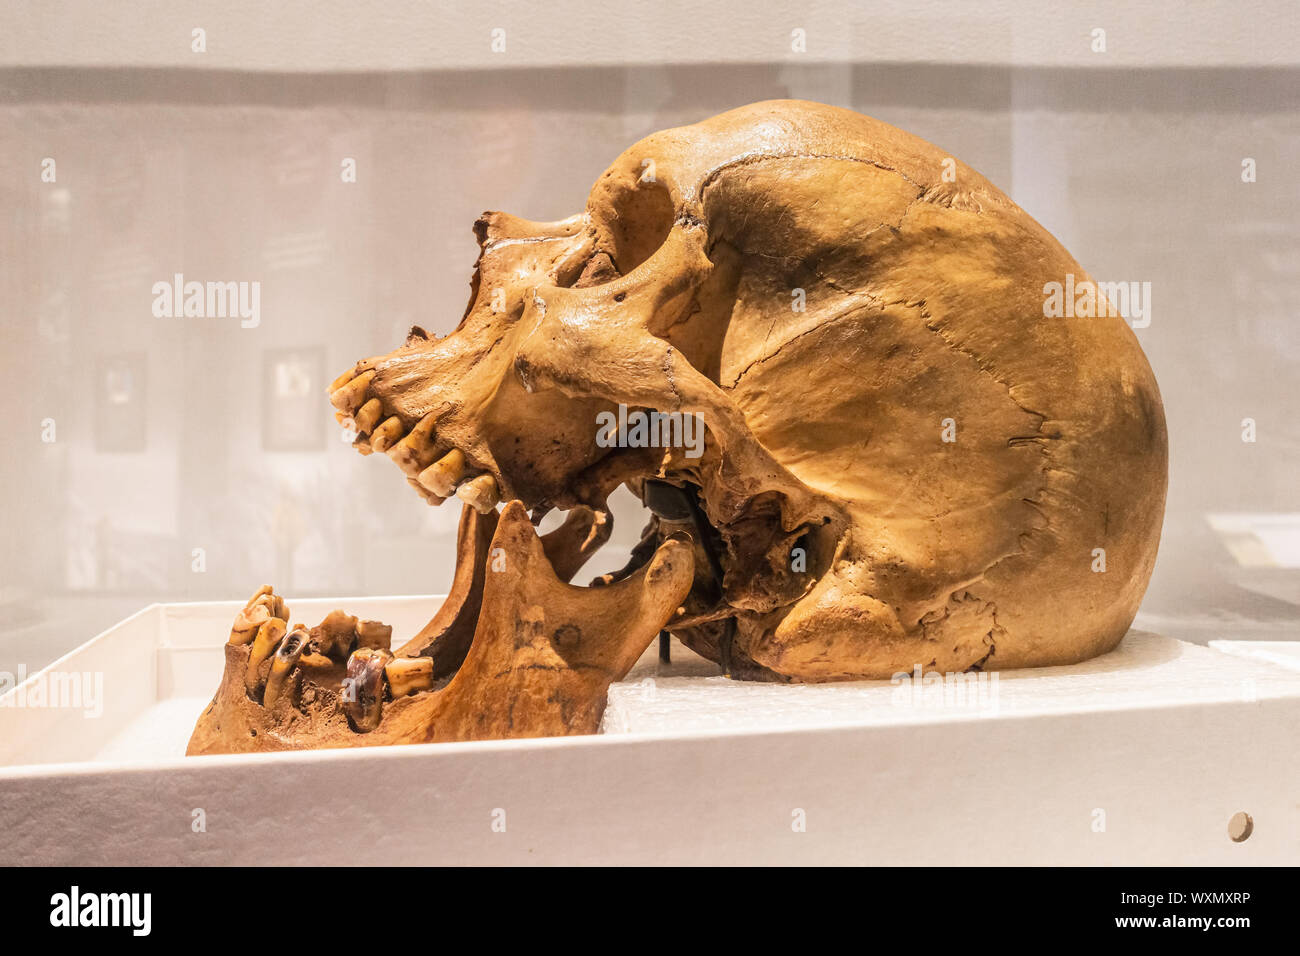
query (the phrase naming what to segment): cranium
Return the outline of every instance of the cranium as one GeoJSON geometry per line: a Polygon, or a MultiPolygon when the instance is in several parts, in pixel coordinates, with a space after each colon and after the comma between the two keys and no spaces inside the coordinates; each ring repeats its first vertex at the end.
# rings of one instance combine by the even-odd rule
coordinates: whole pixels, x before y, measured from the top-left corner
{"type": "Polygon", "coordinates": [[[382,628],[335,613],[313,631],[289,627],[282,600],[264,588],[235,623],[223,685],[195,732],[191,752],[594,732],[607,689],[663,629],[738,678],[809,681],[888,677],[897,673],[1070,664],[1110,650],[1129,628],[1155,562],[1166,488],[1166,432],[1156,380],[1123,317],[1045,318],[1045,284],[1088,277],[1056,240],[978,173],[910,134],[849,111],[801,101],[763,102],[645,138],[617,159],[595,184],[583,215],[545,224],[489,212],[475,226],[481,250],[468,309],[455,332],[437,339],[417,328],[395,352],[361,361],[331,386],[331,401],[365,453],[384,452],[431,504],[456,495],[464,501],[456,583],[439,617],[391,654],[382,628]],[[651,508],[649,526],[628,567],[581,589],[566,582],[608,535],[607,496],[625,484],[651,508]],[[570,512],[562,527],[539,540],[530,521],[553,507],[570,512]],[[659,436],[612,431],[609,421],[658,424],[659,436]],[[703,423],[703,446],[685,441],[691,422],[703,423]]]}

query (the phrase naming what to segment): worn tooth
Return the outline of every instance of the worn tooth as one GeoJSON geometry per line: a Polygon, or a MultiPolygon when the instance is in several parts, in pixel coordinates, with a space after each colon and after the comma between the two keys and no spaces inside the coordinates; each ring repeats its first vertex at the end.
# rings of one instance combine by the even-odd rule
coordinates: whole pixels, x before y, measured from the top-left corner
{"type": "Polygon", "coordinates": [[[356,637],[357,618],[337,609],[330,612],[311,632],[312,639],[320,653],[340,662],[345,660],[353,648],[356,637]]]}
{"type": "Polygon", "coordinates": [[[275,652],[263,698],[263,706],[271,707],[282,691],[285,680],[302,655],[310,636],[306,628],[298,624],[280,643],[275,652]]]}
{"type": "Polygon", "coordinates": [[[387,419],[371,433],[370,442],[372,450],[378,452],[385,452],[399,440],[403,433],[403,426],[401,421],[398,417],[394,416],[387,419]]]}
{"type": "Polygon", "coordinates": [[[415,476],[429,464],[434,452],[433,434],[436,417],[430,414],[421,419],[411,432],[386,451],[388,455],[409,478],[415,476]]]}
{"type": "Polygon", "coordinates": [[[418,479],[421,484],[439,497],[446,498],[455,493],[457,485],[464,476],[466,467],[465,455],[458,449],[453,449],[419,474],[418,479]]]}
{"type": "Polygon", "coordinates": [[[396,699],[412,693],[431,689],[433,685],[433,657],[419,657],[417,658],[396,658],[385,665],[385,673],[392,698],[396,699]]]}
{"type": "Polygon", "coordinates": [[[493,510],[500,499],[496,479],[490,474],[483,474],[461,485],[456,492],[457,496],[473,507],[480,513],[486,513],[493,510]]]}
{"type": "Polygon", "coordinates": [[[331,394],[351,381],[356,375],[355,367],[338,376],[330,385],[326,391],[331,394]]]}
{"type": "Polygon", "coordinates": [[[368,434],[372,431],[382,415],[382,404],[378,398],[372,398],[363,405],[353,418],[354,429],[359,434],[368,434]]]}
{"type": "Polygon", "coordinates": [[[245,677],[245,685],[250,695],[256,700],[256,693],[260,683],[260,665],[274,653],[284,636],[287,629],[286,622],[277,618],[272,618],[261,625],[253,642],[248,661],[245,677]]]}
{"type": "Polygon", "coordinates": [[[250,604],[249,607],[261,606],[265,607],[272,617],[277,617],[287,621],[289,617],[287,607],[282,596],[276,594],[271,590],[264,593],[259,593],[250,604]]]}
{"type": "Polygon", "coordinates": [[[264,596],[273,594],[274,590],[272,585],[263,585],[258,589],[245,605],[245,607],[250,607],[258,602],[264,596]]]}
{"type": "Polygon", "coordinates": [[[406,480],[429,505],[434,506],[442,504],[445,499],[432,493],[415,479],[408,477],[406,480]]]}
{"type": "Polygon", "coordinates": [[[228,643],[235,645],[246,645],[253,641],[260,628],[273,617],[270,610],[263,603],[247,605],[237,616],[233,625],[228,643]]]}
{"type": "Polygon", "coordinates": [[[323,670],[331,668],[335,666],[335,662],[325,655],[307,651],[303,653],[298,662],[300,667],[317,670],[323,670]]]}
{"type": "Polygon", "coordinates": [[[389,651],[391,647],[392,626],[377,621],[363,620],[356,625],[357,643],[357,649],[368,648],[389,651]]]}
{"type": "Polygon", "coordinates": [[[391,652],[370,648],[360,648],[350,656],[347,666],[347,675],[343,682],[342,694],[345,710],[355,730],[364,733],[375,729],[381,721],[385,666],[392,658],[391,652]]]}
{"type": "Polygon", "coordinates": [[[374,377],[374,370],[369,370],[354,378],[332,391],[330,395],[330,402],[335,408],[348,414],[353,414],[362,404],[370,384],[374,377]]]}

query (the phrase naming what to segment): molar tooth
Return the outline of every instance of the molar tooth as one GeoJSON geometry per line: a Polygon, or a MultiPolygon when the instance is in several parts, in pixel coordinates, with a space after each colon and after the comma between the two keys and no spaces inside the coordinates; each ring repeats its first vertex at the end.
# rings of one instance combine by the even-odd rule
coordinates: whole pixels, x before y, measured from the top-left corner
{"type": "Polygon", "coordinates": [[[332,391],[330,395],[330,402],[335,408],[348,414],[352,414],[362,405],[363,399],[375,374],[373,370],[369,370],[332,391]]]}
{"type": "Polygon", "coordinates": [[[457,496],[483,514],[493,510],[500,499],[498,487],[495,478],[489,474],[483,474],[463,484],[456,491],[457,496]]]}
{"type": "Polygon", "coordinates": [[[356,637],[357,618],[337,609],[330,612],[312,631],[312,637],[320,653],[336,660],[343,661],[351,651],[356,637]]]}
{"type": "Polygon", "coordinates": [[[410,432],[387,451],[388,455],[408,477],[413,477],[428,465],[433,453],[433,442],[432,435],[436,419],[434,415],[430,414],[422,418],[410,432]]]}
{"type": "Polygon", "coordinates": [[[359,434],[368,434],[372,431],[382,415],[382,403],[376,398],[372,398],[363,405],[353,418],[355,429],[359,434]]]}
{"type": "Polygon", "coordinates": [[[376,729],[382,718],[382,703],[384,688],[384,667],[393,657],[388,651],[370,648],[361,648],[354,652],[348,660],[347,675],[343,682],[343,696],[344,707],[354,727],[359,732],[364,733],[376,729]]]}
{"type": "Polygon", "coordinates": [[[370,437],[370,443],[373,451],[384,452],[396,443],[403,433],[403,426],[401,421],[398,417],[394,416],[389,418],[376,428],[370,437]]]}
{"type": "Polygon", "coordinates": [[[286,678],[301,657],[309,639],[309,633],[303,625],[297,625],[281,642],[275,652],[263,698],[263,706],[270,707],[280,695],[286,678]]]}
{"type": "Polygon", "coordinates": [[[325,670],[333,667],[335,663],[329,657],[309,651],[303,653],[298,662],[300,667],[325,670]]]}
{"type": "Polygon", "coordinates": [[[465,455],[458,449],[453,449],[418,475],[419,482],[440,498],[446,498],[455,493],[457,484],[465,475],[465,455]]]}
{"type": "Polygon", "coordinates": [[[250,695],[256,699],[256,693],[260,684],[260,665],[274,653],[285,634],[288,626],[282,619],[272,618],[261,625],[253,642],[248,661],[245,677],[245,685],[250,695]]]}
{"type": "Polygon", "coordinates": [[[419,657],[417,658],[397,658],[387,663],[384,669],[392,697],[396,699],[411,693],[430,689],[433,684],[433,657],[419,657]]]}
{"type": "Polygon", "coordinates": [[[392,626],[371,620],[364,620],[357,623],[356,629],[358,649],[367,648],[389,652],[391,645],[392,626]]]}

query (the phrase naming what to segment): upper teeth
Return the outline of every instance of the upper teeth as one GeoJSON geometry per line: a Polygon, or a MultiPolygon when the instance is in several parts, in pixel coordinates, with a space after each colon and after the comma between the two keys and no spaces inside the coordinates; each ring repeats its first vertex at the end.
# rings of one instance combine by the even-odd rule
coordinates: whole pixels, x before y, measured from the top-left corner
{"type": "Polygon", "coordinates": [[[489,474],[482,474],[462,484],[456,491],[457,496],[481,513],[486,513],[494,509],[500,498],[498,487],[495,478],[489,474]]]}
{"type": "Polygon", "coordinates": [[[465,475],[465,455],[458,449],[454,449],[420,473],[417,480],[425,487],[435,494],[443,498],[450,497],[456,490],[456,486],[465,475]]]}
{"type": "Polygon", "coordinates": [[[363,453],[386,452],[410,478],[414,474],[413,483],[427,492],[426,499],[434,504],[455,494],[481,513],[493,510],[500,501],[500,490],[494,477],[489,474],[470,475],[465,454],[460,449],[453,449],[431,464],[427,464],[433,452],[434,414],[427,415],[407,434],[399,416],[390,416],[382,421],[383,407],[380,399],[365,397],[375,373],[370,369],[354,377],[342,376],[333,383],[330,398],[345,424],[350,423],[359,437],[356,445],[363,453]]]}
{"type": "Polygon", "coordinates": [[[385,452],[403,436],[403,428],[401,420],[394,415],[383,422],[371,435],[370,443],[373,450],[377,452],[385,452]]]}
{"type": "Polygon", "coordinates": [[[378,399],[372,398],[366,402],[356,414],[353,420],[356,432],[360,434],[369,434],[382,416],[382,405],[378,399]]]}
{"type": "Polygon", "coordinates": [[[336,408],[346,414],[352,414],[362,405],[362,401],[375,374],[373,370],[369,370],[333,390],[330,395],[331,404],[336,408]]]}

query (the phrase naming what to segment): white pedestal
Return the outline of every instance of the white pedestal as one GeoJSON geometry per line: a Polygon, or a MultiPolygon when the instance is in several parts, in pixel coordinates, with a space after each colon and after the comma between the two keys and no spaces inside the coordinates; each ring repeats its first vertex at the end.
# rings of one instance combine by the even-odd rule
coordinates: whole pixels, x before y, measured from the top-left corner
{"type": "MultiPolygon", "coordinates": [[[[612,695],[601,736],[198,758],[182,756],[194,721],[218,684],[225,636],[239,602],[151,606],[94,639],[0,699],[0,863],[135,864],[539,863],[1268,864],[1300,862],[1300,809],[1295,798],[1300,754],[1300,644],[1218,642],[1208,649],[1133,630],[1116,652],[1078,666],[985,674],[959,687],[885,681],[791,686],[739,683],[714,676],[714,667],[675,646],[673,666],[661,668],[651,650],[612,695]],[[56,673],[92,695],[70,706],[47,706],[56,673]],[[1253,834],[1240,844],[1228,838],[1228,820],[1242,810],[1253,817],[1253,834]],[[43,680],[47,700],[33,697],[43,680]]],[[[396,634],[411,633],[433,615],[436,598],[363,598],[291,602],[295,619],[316,620],[335,606],[394,623],[396,634]]]]}

